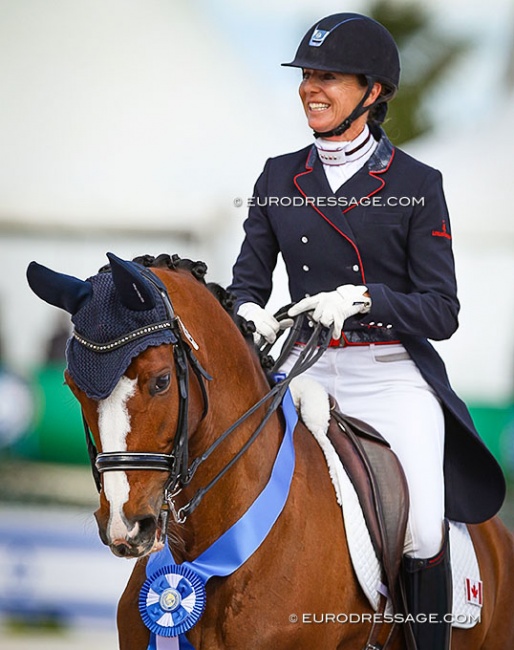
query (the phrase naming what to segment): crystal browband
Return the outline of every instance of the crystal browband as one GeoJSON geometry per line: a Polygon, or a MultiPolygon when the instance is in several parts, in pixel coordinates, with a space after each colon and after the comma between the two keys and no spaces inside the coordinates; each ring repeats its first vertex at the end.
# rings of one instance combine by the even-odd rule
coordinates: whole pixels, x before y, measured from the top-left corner
{"type": "Polygon", "coordinates": [[[96,352],[109,352],[122,346],[138,338],[166,329],[173,329],[172,322],[168,320],[137,329],[115,340],[105,343],[96,343],[84,338],[75,331],[73,333],[73,337],[81,344],[87,348],[96,352]]]}

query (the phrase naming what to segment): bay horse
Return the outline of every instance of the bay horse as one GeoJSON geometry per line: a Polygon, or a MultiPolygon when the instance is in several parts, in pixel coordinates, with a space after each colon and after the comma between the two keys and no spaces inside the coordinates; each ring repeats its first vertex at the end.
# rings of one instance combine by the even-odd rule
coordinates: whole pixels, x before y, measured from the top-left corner
{"type": "MultiPolygon", "coordinates": [[[[271,391],[250,336],[244,337],[230,312],[230,298],[220,287],[204,283],[205,266],[165,255],[126,262],[109,254],[111,265],[85,282],[32,263],[28,270],[29,284],[41,298],[72,313],[76,331],[69,343],[65,380],[82,407],[100,495],[99,507],[95,514],[101,539],[116,556],[139,558],[119,603],[117,620],[121,650],[146,650],[151,636],[142,619],[138,605],[149,559],[169,543],[176,563],[193,562],[243,516],[266,487],[284,437],[284,418],[280,411],[271,412],[257,436],[267,405],[248,411],[271,391]],[[170,472],[189,476],[180,489],[168,492],[170,472]],[[165,518],[167,501],[176,518],[165,518]],[[178,432],[185,433],[177,445],[178,432]]],[[[322,450],[300,420],[294,431],[295,466],[285,506],[263,541],[238,569],[225,577],[214,577],[207,583],[205,611],[185,636],[196,650],[318,650],[381,648],[390,630],[385,626],[373,646],[368,645],[373,610],[354,576],[345,536],[345,529],[322,450]],[[357,624],[342,624],[332,615],[353,614],[357,624]]],[[[484,583],[482,621],[471,629],[453,629],[453,650],[503,650],[514,647],[512,594],[514,587],[514,538],[497,517],[484,523],[469,526],[484,583]]],[[[390,650],[406,648],[400,633],[386,646],[390,650]]]]}

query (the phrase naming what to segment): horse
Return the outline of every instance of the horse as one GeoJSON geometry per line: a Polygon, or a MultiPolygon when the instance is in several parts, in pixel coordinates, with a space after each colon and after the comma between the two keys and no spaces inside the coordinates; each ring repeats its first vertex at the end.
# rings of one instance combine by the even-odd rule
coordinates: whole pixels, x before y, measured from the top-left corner
{"type": "MultiPolygon", "coordinates": [[[[239,521],[267,486],[287,428],[281,410],[267,410],[265,400],[271,389],[248,330],[232,312],[233,301],[223,288],[205,282],[205,266],[173,256],[141,257],[129,263],[109,254],[110,264],[86,282],[31,263],[28,282],[41,298],[74,314],[75,332],[69,344],[65,380],[82,408],[100,495],[96,517],[100,538],[116,556],[138,559],[119,602],[117,618],[120,650],[143,650],[149,646],[151,633],[140,615],[139,602],[150,559],[168,544],[177,563],[193,562],[239,521]],[[80,316],[96,298],[106,322],[80,316]],[[149,322],[133,331],[127,324],[148,314],[149,322]],[[148,344],[158,325],[174,326],[148,344]],[[97,341],[103,327],[108,330],[103,348],[97,341]],[[152,313],[161,297],[168,310],[152,313]],[[176,479],[181,472],[189,477],[176,490],[176,479]],[[91,369],[90,362],[96,353],[99,365],[91,369]],[[170,488],[170,473],[175,475],[175,485],[170,488]]],[[[223,577],[213,577],[206,585],[205,608],[197,623],[184,634],[195,650],[231,649],[235,650],[381,649],[392,631],[390,622],[379,630],[378,637],[370,642],[373,611],[353,572],[342,518],[322,450],[300,419],[294,429],[295,466],[284,507],[262,542],[238,569],[223,577]],[[341,622],[340,613],[352,614],[355,624],[341,622]]],[[[511,615],[514,580],[514,539],[497,516],[487,522],[469,526],[485,587],[480,623],[469,629],[453,629],[452,650],[497,650],[514,647],[514,623],[511,615]]],[[[387,650],[406,648],[402,633],[387,640],[387,650]]]]}

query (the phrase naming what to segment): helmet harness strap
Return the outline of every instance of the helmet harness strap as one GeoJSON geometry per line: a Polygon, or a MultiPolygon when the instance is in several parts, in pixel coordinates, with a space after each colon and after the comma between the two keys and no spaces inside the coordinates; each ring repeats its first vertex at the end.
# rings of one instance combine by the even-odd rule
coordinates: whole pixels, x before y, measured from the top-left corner
{"type": "Polygon", "coordinates": [[[375,82],[372,77],[367,77],[367,89],[359,103],[344,121],[332,130],[324,132],[312,131],[315,138],[325,138],[342,135],[345,131],[346,132],[355,120],[371,108],[384,101],[384,97],[380,97],[374,102],[366,107],[364,104],[368,98],[373,88],[375,82]]]}

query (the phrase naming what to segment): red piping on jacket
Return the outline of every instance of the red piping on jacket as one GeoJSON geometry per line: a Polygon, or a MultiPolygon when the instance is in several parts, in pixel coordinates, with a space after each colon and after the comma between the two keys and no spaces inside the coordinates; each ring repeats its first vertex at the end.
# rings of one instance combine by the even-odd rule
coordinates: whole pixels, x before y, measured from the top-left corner
{"type": "MultiPolygon", "coordinates": [[[[382,184],[379,187],[368,194],[365,198],[369,198],[373,196],[377,193],[382,190],[386,183],[383,178],[377,178],[376,174],[382,174],[386,172],[389,168],[393,160],[395,153],[395,149],[393,148],[390,159],[387,165],[383,170],[377,171],[371,171],[367,173],[382,184]]],[[[354,204],[343,210],[343,214],[356,207],[357,207],[357,204],[354,204]]]]}
{"type": "MultiPolygon", "coordinates": [[[[356,244],[345,234],[327,217],[324,213],[320,211],[318,207],[310,203],[311,207],[326,221],[342,236],[351,244],[354,249],[357,256],[361,273],[362,280],[364,285],[366,282],[365,277],[364,270],[360,253],[356,244]]],[[[308,199],[306,195],[297,183],[297,179],[301,176],[311,173],[313,168],[312,167],[304,172],[299,173],[294,177],[293,181],[298,190],[304,199],[308,199]]]]}
{"type": "MultiPolygon", "coordinates": [[[[356,243],[340,230],[317,206],[307,201],[308,206],[309,205],[342,236],[352,245],[357,256],[363,284],[366,284],[364,269],[360,253],[356,243]]],[[[391,157],[386,168],[380,171],[370,171],[368,174],[377,180],[382,184],[378,188],[374,190],[364,198],[369,198],[381,190],[382,190],[385,185],[385,181],[381,178],[376,178],[376,174],[381,174],[387,171],[394,157],[395,149],[393,149],[391,157]]],[[[304,199],[308,199],[306,195],[298,184],[297,179],[302,176],[310,173],[314,170],[312,166],[308,167],[308,161],[311,153],[310,150],[306,162],[306,171],[300,173],[294,176],[293,182],[304,199]]],[[[343,211],[343,214],[357,206],[353,205],[343,211]]]]}

